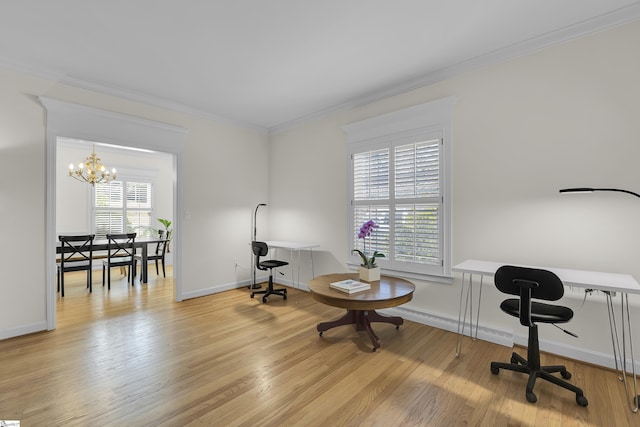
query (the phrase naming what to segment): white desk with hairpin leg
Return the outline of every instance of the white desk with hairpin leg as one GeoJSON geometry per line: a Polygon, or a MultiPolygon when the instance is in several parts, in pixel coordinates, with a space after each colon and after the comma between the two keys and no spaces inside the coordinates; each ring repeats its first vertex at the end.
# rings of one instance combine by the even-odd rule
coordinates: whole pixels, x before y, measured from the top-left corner
{"type": "Polygon", "coordinates": [[[313,249],[319,247],[319,244],[311,243],[294,242],[286,241],[279,241],[274,240],[266,242],[269,248],[289,250],[292,253],[292,260],[296,258],[297,274],[297,280],[294,273],[294,262],[291,263],[292,275],[292,284],[299,289],[300,283],[300,267],[301,251],[308,250],[310,254],[311,270],[311,279],[315,276],[314,272],[313,255],[313,249]],[[293,256],[296,252],[296,257],[293,256]]]}
{"type": "MultiPolygon", "coordinates": [[[[638,389],[632,338],[628,296],[632,294],[640,295],[640,285],[631,275],[625,274],[597,272],[560,268],[520,265],[526,267],[541,268],[555,273],[566,286],[601,291],[606,297],[607,306],[612,340],[614,361],[619,380],[623,382],[626,389],[629,406],[633,412],[638,412],[640,397],[638,393],[638,389]],[[616,293],[620,294],[620,331],[616,322],[614,300],[616,293]],[[633,392],[630,391],[630,385],[626,382],[629,375],[633,380],[633,392]],[[626,358],[628,348],[630,359],[626,358]],[[631,373],[628,369],[627,365],[630,365],[631,373]]],[[[456,358],[461,355],[461,338],[464,332],[467,314],[469,314],[469,334],[473,339],[477,339],[480,301],[484,276],[493,277],[498,268],[511,263],[475,260],[470,259],[452,267],[452,271],[462,273],[456,349],[456,358]],[[475,335],[473,331],[473,300],[474,276],[480,276],[475,324],[475,335]]]]}

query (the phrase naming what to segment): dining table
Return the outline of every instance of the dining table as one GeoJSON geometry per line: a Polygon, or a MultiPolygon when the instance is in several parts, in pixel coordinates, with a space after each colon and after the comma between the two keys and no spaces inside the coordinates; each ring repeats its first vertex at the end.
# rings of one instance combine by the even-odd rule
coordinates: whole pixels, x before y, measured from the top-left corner
{"type": "MultiPolygon", "coordinates": [[[[157,237],[137,237],[134,243],[134,249],[141,249],[142,260],[141,273],[141,283],[148,283],[148,245],[162,243],[168,239],[157,237]]],[[[98,239],[93,241],[93,252],[108,250],[108,239],[98,239]]],[[[62,250],[62,246],[60,242],[56,240],[56,254],[60,254],[62,250]]],[[[72,251],[68,247],[65,252],[72,251]]]]}

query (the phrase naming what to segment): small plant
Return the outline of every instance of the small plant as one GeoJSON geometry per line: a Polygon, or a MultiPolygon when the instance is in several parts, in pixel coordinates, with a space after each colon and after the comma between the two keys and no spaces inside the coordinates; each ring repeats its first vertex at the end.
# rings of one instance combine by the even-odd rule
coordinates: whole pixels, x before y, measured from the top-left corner
{"type": "Polygon", "coordinates": [[[366,237],[370,237],[374,229],[379,227],[373,220],[369,220],[362,225],[359,231],[358,236],[359,239],[363,239],[363,251],[356,249],[352,251],[358,253],[362,259],[362,263],[361,266],[368,269],[375,268],[376,266],[376,258],[382,258],[386,256],[378,251],[374,251],[370,258],[366,254],[366,237]]]}
{"type": "Polygon", "coordinates": [[[172,222],[172,221],[165,219],[159,218],[158,221],[164,226],[166,238],[170,240],[172,236],[172,233],[173,229],[171,228],[172,222]]]}

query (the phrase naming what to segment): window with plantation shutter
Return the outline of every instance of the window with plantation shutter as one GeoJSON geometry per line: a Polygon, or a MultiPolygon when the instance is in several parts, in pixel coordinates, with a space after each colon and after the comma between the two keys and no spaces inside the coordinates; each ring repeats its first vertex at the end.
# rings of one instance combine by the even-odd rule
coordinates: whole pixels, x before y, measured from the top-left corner
{"type": "Polygon", "coordinates": [[[135,232],[140,236],[147,236],[152,234],[151,222],[153,209],[152,198],[152,183],[136,179],[125,179],[94,185],[93,209],[94,227],[96,239],[104,239],[106,234],[130,232],[135,232]]]}
{"type": "Polygon", "coordinates": [[[343,128],[348,135],[351,189],[349,198],[350,210],[350,264],[360,264],[360,258],[353,250],[358,249],[368,254],[378,251],[386,256],[375,261],[382,269],[397,274],[415,277],[447,278],[451,276],[450,265],[450,177],[451,115],[454,103],[453,97],[440,100],[348,125],[343,128]],[[358,239],[359,228],[370,219],[379,225],[367,239],[358,239]]]}

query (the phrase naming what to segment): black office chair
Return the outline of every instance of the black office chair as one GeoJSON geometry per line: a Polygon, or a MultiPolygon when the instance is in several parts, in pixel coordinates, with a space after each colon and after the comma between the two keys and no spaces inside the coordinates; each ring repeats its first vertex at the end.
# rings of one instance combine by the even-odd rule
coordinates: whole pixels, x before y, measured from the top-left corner
{"type": "Polygon", "coordinates": [[[257,294],[264,294],[262,299],[263,303],[266,303],[269,295],[273,294],[282,296],[285,301],[287,298],[287,289],[273,289],[273,268],[277,268],[288,265],[289,263],[285,261],[273,260],[260,261],[260,257],[266,256],[268,252],[268,247],[265,242],[253,241],[252,244],[252,250],[256,259],[256,268],[264,271],[269,270],[269,280],[267,289],[263,291],[253,291],[250,296],[252,299],[257,294]]]}
{"type": "Polygon", "coordinates": [[[87,271],[87,287],[92,293],[92,267],[94,234],[86,235],[58,236],[61,243],[61,254],[57,270],[57,288],[63,298],[64,296],[64,273],[74,271],[87,271]]]}
{"type": "Polygon", "coordinates": [[[134,262],[135,250],[135,243],[136,233],[121,233],[117,234],[106,234],[108,241],[107,258],[103,261],[102,282],[103,287],[105,283],[105,271],[107,274],[108,289],[110,290],[111,278],[111,267],[127,267],[128,281],[131,281],[132,287],[134,284],[133,276],[134,278],[136,273],[134,262]]]}
{"type": "Polygon", "coordinates": [[[534,386],[537,378],[541,378],[575,393],[577,405],[587,406],[588,402],[581,389],[551,374],[559,372],[564,379],[570,379],[571,375],[563,365],[549,366],[540,366],[540,355],[537,322],[554,324],[559,323],[565,323],[571,320],[574,312],[568,307],[553,305],[532,301],[534,299],[553,301],[559,300],[564,294],[564,286],[561,280],[552,272],[545,270],[512,266],[501,266],[495,274],[495,285],[501,292],[512,295],[519,295],[519,298],[513,298],[504,300],[499,307],[506,313],[519,318],[522,325],[529,328],[527,360],[513,351],[510,363],[491,362],[491,372],[497,376],[499,369],[504,369],[528,374],[528,380],[526,388],[526,399],[530,402],[536,402],[537,398],[533,391],[534,386]]]}

